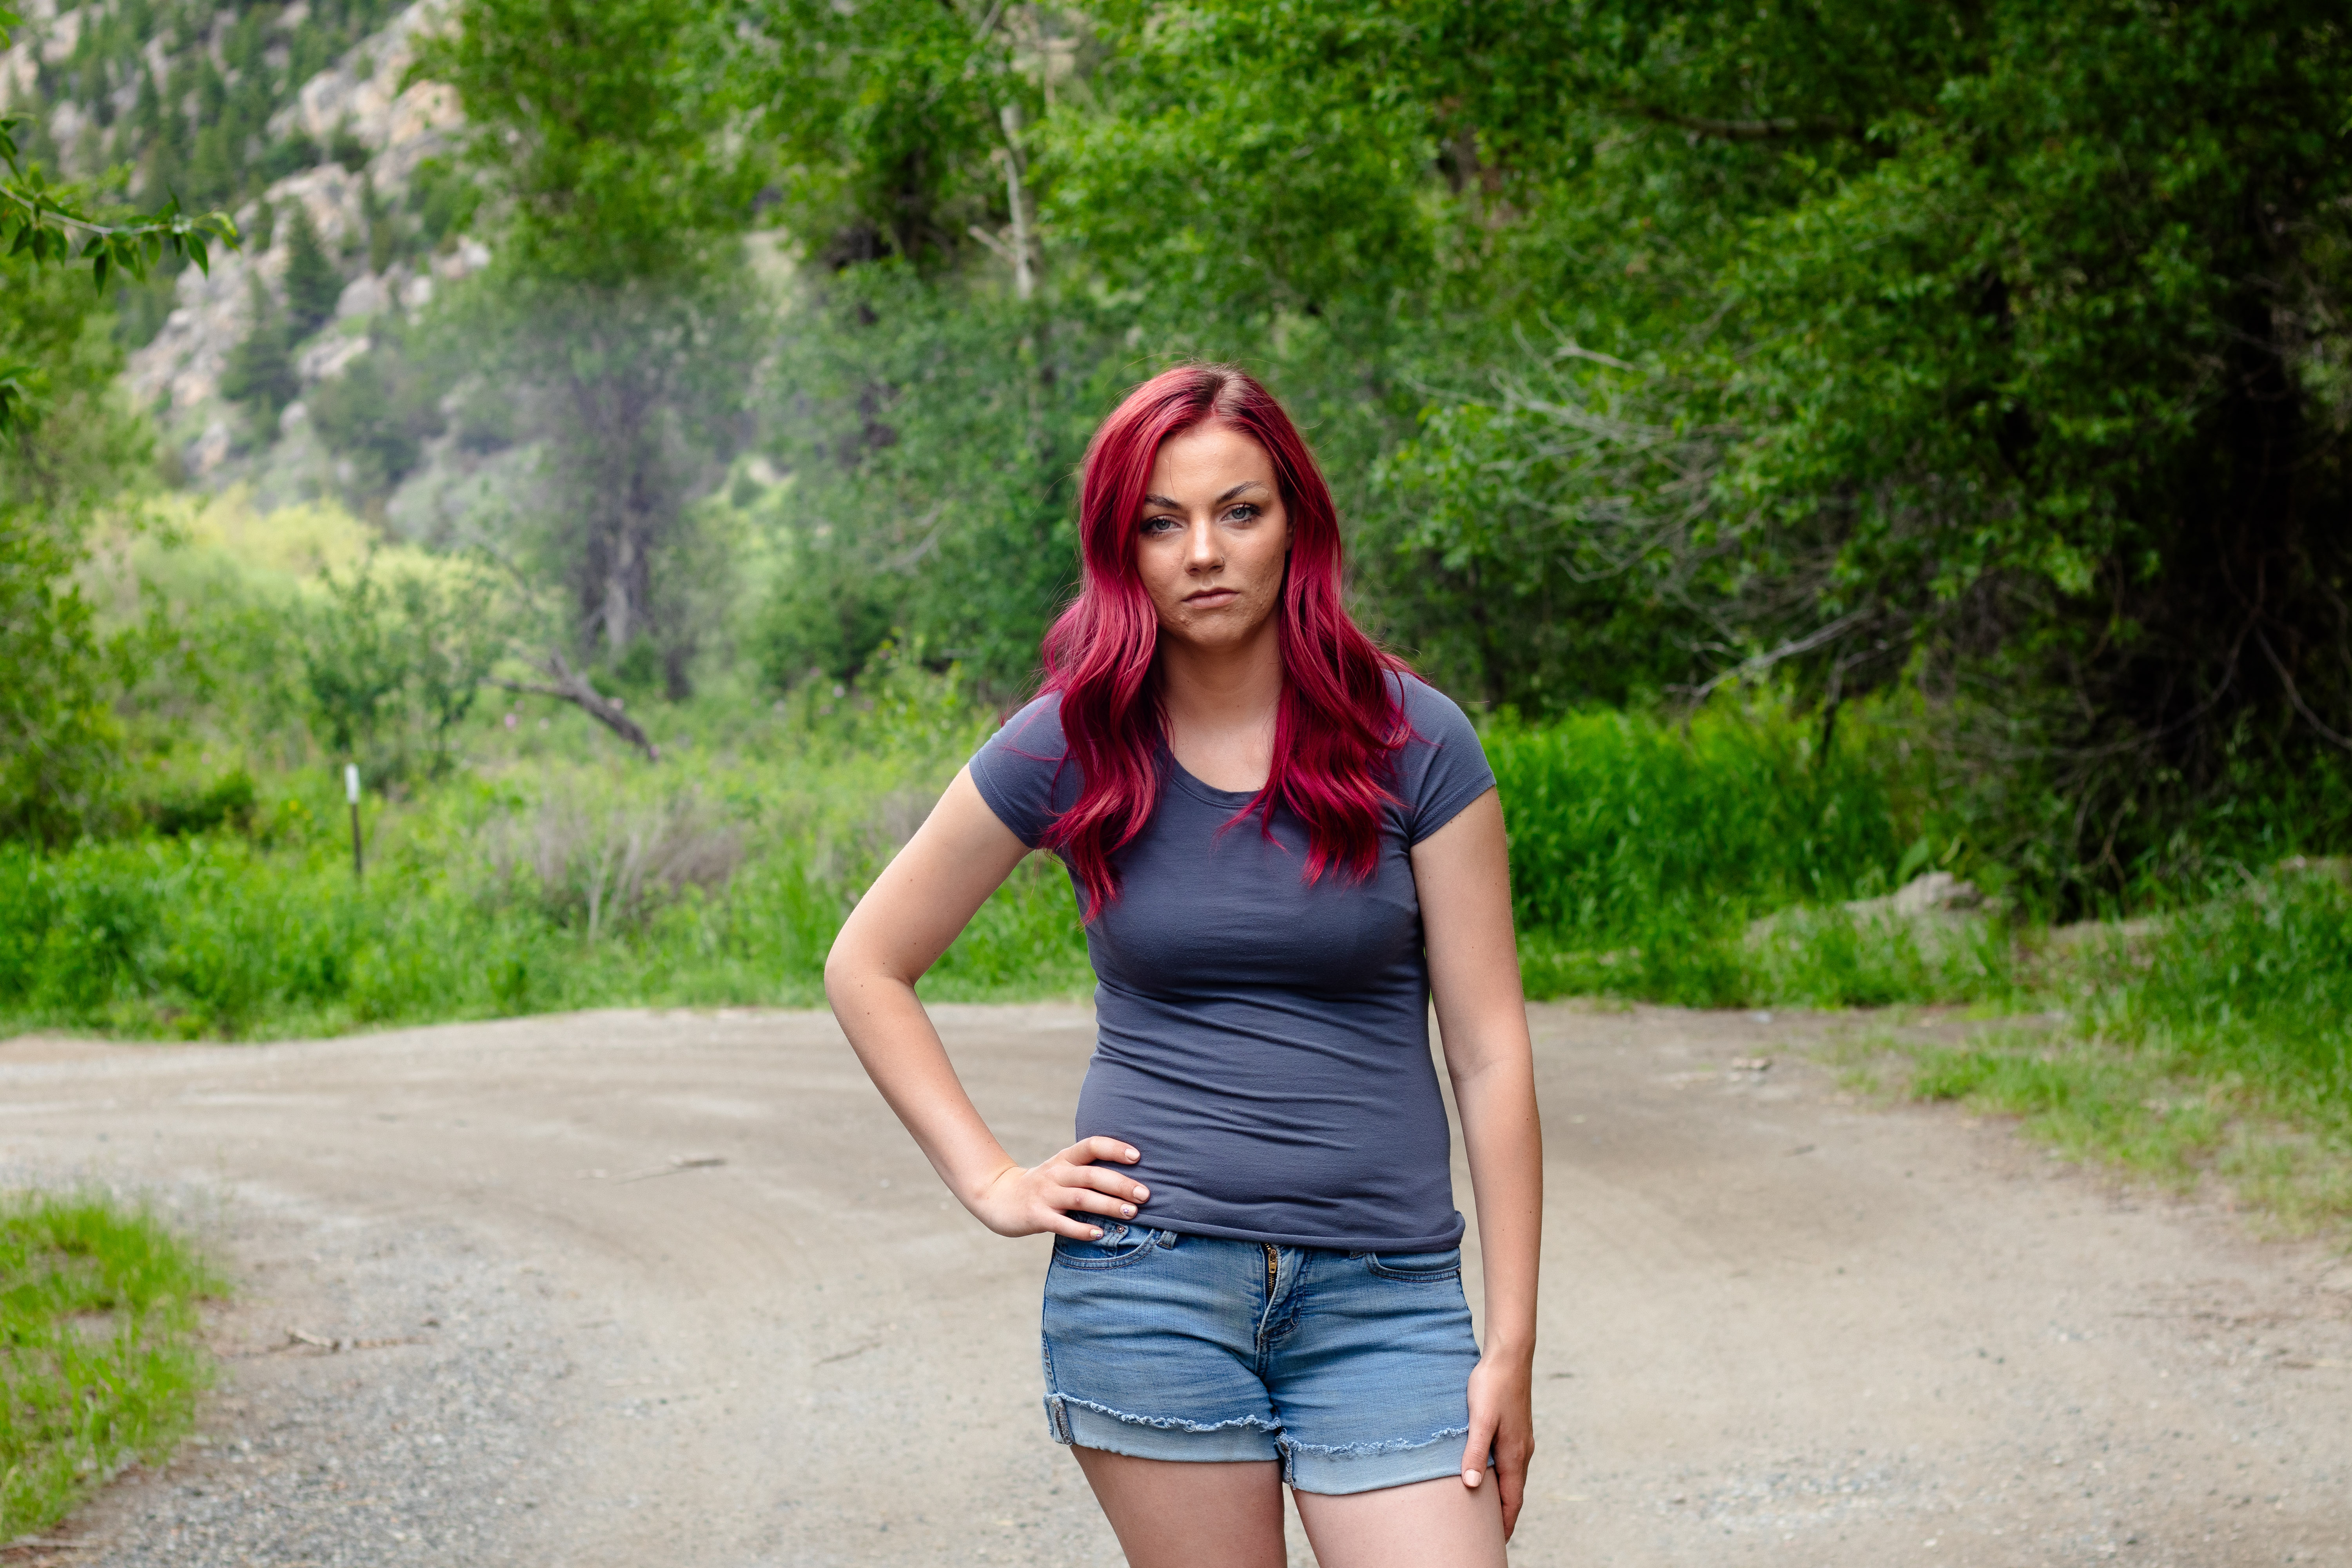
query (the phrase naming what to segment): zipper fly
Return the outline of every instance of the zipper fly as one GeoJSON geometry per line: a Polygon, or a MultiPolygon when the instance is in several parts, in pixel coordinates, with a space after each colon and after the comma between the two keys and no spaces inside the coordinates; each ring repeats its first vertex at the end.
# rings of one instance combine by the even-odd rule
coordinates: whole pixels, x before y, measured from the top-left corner
{"type": "Polygon", "coordinates": [[[1260,1314],[1256,1333],[1258,1353],[1263,1356],[1267,1349],[1267,1336],[1276,1326],[1275,1310],[1278,1283],[1279,1250],[1273,1243],[1261,1243],[1265,1263],[1265,1300],[1260,1314]]]}

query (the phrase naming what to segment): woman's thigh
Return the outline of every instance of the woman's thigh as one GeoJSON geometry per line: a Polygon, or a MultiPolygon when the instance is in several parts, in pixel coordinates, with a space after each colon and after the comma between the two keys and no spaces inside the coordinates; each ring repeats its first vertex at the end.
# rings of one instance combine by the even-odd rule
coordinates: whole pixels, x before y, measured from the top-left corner
{"type": "Polygon", "coordinates": [[[1490,1473],[1486,1482],[1474,1490],[1454,1476],[1346,1495],[1324,1495],[1297,1490],[1293,1494],[1320,1568],[1502,1568],[1507,1562],[1497,1489],[1490,1473]]]}
{"type": "Polygon", "coordinates": [[[1144,1458],[1079,1447],[1072,1448],[1132,1568],[1284,1568],[1286,1558],[1278,1461],[1194,1462],[1144,1458]]]}

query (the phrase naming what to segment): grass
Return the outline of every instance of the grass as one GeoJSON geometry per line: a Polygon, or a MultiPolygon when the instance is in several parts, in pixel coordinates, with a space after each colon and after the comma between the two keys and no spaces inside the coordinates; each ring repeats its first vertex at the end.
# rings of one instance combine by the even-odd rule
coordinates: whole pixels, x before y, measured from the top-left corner
{"type": "MultiPolygon", "coordinates": [[[[140,1037],[257,1038],[605,1005],[817,1005],[823,959],[846,910],[992,722],[948,679],[899,671],[860,704],[820,715],[814,692],[733,730],[731,748],[687,743],[657,769],[586,747],[520,745],[399,800],[366,804],[367,874],[355,883],[337,781],[325,768],[272,774],[243,831],[86,842],[57,853],[0,845],[0,1024],[140,1037]]],[[[1030,861],[987,904],[923,984],[937,999],[1009,999],[1080,994],[1092,983],[1066,882],[1056,867],[1030,861]]]]}
{"type": "Polygon", "coordinates": [[[196,1395],[210,1381],[210,1362],[197,1341],[199,1300],[220,1292],[223,1284],[199,1257],[149,1214],[100,1197],[22,1194],[0,1199],[0,1542],[43,1531],[60,1520],[80,1497],[134,1460],[160,1462],[192,1425],[196,1395]]]}
{"type": "Polygon", "coordinates": [[[2011,1019],[1960,1044],[1905,1044],[1890,1030],[1850,1066],[1858,1083],[1890,1067],[1911,1095],[2019,1117],[2028,1131],[2068,1154],[2179,1189],[2213,1178],[2287,1228],[2305,1230],[2352,1222],[2352,894],[2342,862],[2254,878],[2214,897],[2186,896],[2158,917],[2063,941],[2001,907],[1932,920],[1900,919],[1865,903],[1927,868],[1952,868],[1998,884],[2000,868],[1972,864],[1957,836],[1941,836],[1888,748],[1864,742],[1821,757],[1811,731],[1771,711],[1704,710],[1685,729],[1623,713],[1589,713],[1541,727],[1498,724],[1486,737],[1504,793],[1528,994],[1585,994],[1696,1005],[1891,1008],[1939,1003],[2011,1019]]]}
{"type": "Polygon", "coordinates": [[[2000,1024],[1962,1043],[1906,1043],[1898,1032],[1881,1031],[1847,1053],[1855,1087],[1873,1087],[1878,1066],[1891,1061],[1907,1095],[2019,1118],[2027,1131],[2065,1154],[2180,1192],[2217,1179],[2242,1204],[2289,1232],[2333,1229],[2352,1222],[2352,889],[2332,874],[2284,873],[2174,914],[2135,933],[2120,927],[2075,955],[2043,953],[2040,1001],[2054,1010],[2039,1021],[2000,1024]]]}
{"type": "MultiPolygon", "coordinates": [[[[203,832],[82,844],[58,853],[0,846],[0,1022],[137,1036],[263,1037],[613,1005],[815,1005],[824,956],[847,908],[993,721],[949,679],[893,666],[857,695],[806,687],[779,708],[661,713],[669,758],[651,770],[585,732],[484,714],[469,742],[471,764],[398,802],[368,802],[368,875],[355,886],[331,769],[232,770],[237,813],[180,812],[203,832]]],[[[1989,935],[1962,950],[1919,950],[1907,926],[1851,918],[1833,901],[1882,892],[1929,858],[1923,839],[1905,847],[1885,780],[1859,756],[1814,757],[1811,729],[1759,712],[1705,712],[1687,731],[1636,716],[1591,713],[1543,727],[1496,725],[1487,742],[1506,795],[1530,993],[1602,992],[1706,1005],[1788,999],[1842,1005],[1999,989],[2000,943],[1989,935]],[[1759,938],[1748,929],[1758,917],[1801,902],[1822,908],[1759,938]]],[[[988,904],[925,983],[926,994],[969,1001],[1083,994],[1091,979],[1064,876],[1042,860],[1024,867],[988,904]]],[[[174,781],[191,801],[224,794],[217,765],[174,781]]]]}
{"type": "Polygon", "coordinates": [[[1838,1006],[1989,999],[2014,989],[2010,937],[1999,921],[1977,919],[1929,938],[1916,923],[1850,912],[1843,905],[1884,895],[1921,870],[1961,866],[1962,842],[1937,836],[1907,806],[1893,749],[1848,744],[1822,755],[1816,730],[1771,707],[1705,709],[1683,726],[1633,713],[1594,710],[1540,726],[1497,723],[1484,737],[1506,804],[1525,980],[1530,995],[1607,994],[1699,1006],[1790,1005],[1838,1006]]]}

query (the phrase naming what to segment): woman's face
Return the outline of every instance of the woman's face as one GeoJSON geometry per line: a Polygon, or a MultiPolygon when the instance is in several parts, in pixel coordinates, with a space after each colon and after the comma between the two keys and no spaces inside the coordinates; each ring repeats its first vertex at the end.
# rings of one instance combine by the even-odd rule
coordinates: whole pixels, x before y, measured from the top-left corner
{"type": "Polygon", "coordinates": [[[1290,540],[1287,519],[1269,455],[1252,437],[1230,426],[1213,420],[1184,431],[1162,443],[1150,473],[1139,529],[1139,568],[1164,633],[1204,651],[1238,647],[1268,623],[1281,593],[1290,540]]]}

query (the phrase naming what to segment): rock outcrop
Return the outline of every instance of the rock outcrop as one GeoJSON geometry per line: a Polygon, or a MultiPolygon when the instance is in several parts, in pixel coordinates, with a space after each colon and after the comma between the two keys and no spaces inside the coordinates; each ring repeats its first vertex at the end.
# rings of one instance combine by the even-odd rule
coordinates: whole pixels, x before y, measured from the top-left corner
{"type": "Polygon", "coordinates": [[[396,260],[379,273],[364,270],[368,234],[367,190],[386,208],[404,203],[420,163],[453,150],[453,132],[462,120],[454,92],[443,84],[423,81],[404,85],[420,37],[446,16],[447,0],[419,0],[309,81],[268,123],[274,137],[300,132],[323,147],[338,137],[355,137],[370,154],[357,172],[329,161],[280,178],[235,216],[247,234],[257,231],[265,201],[275,217],[269,247],[215,253],[209,275],[191,268],[179,279],[175,307],[156,337],[131,355],[125,379],[135,400],[153,411],[180,447],[185,471],[198,479],[217,471],[234,451],[231,413],[219,393],[231,352],[252,330],[252,281],[281,300],[289,258],[289,216],[301,208],[331,253],[358,252],[362,269],[347,283],[335,317],[295,358],[306,386],[340,374],[369,348],[368,322],[389,313],[415,311],[431,300],[436,283],[461,278],[488,263],[489,251],[471,237],[460,237],[423,264],[396,260]]]}

